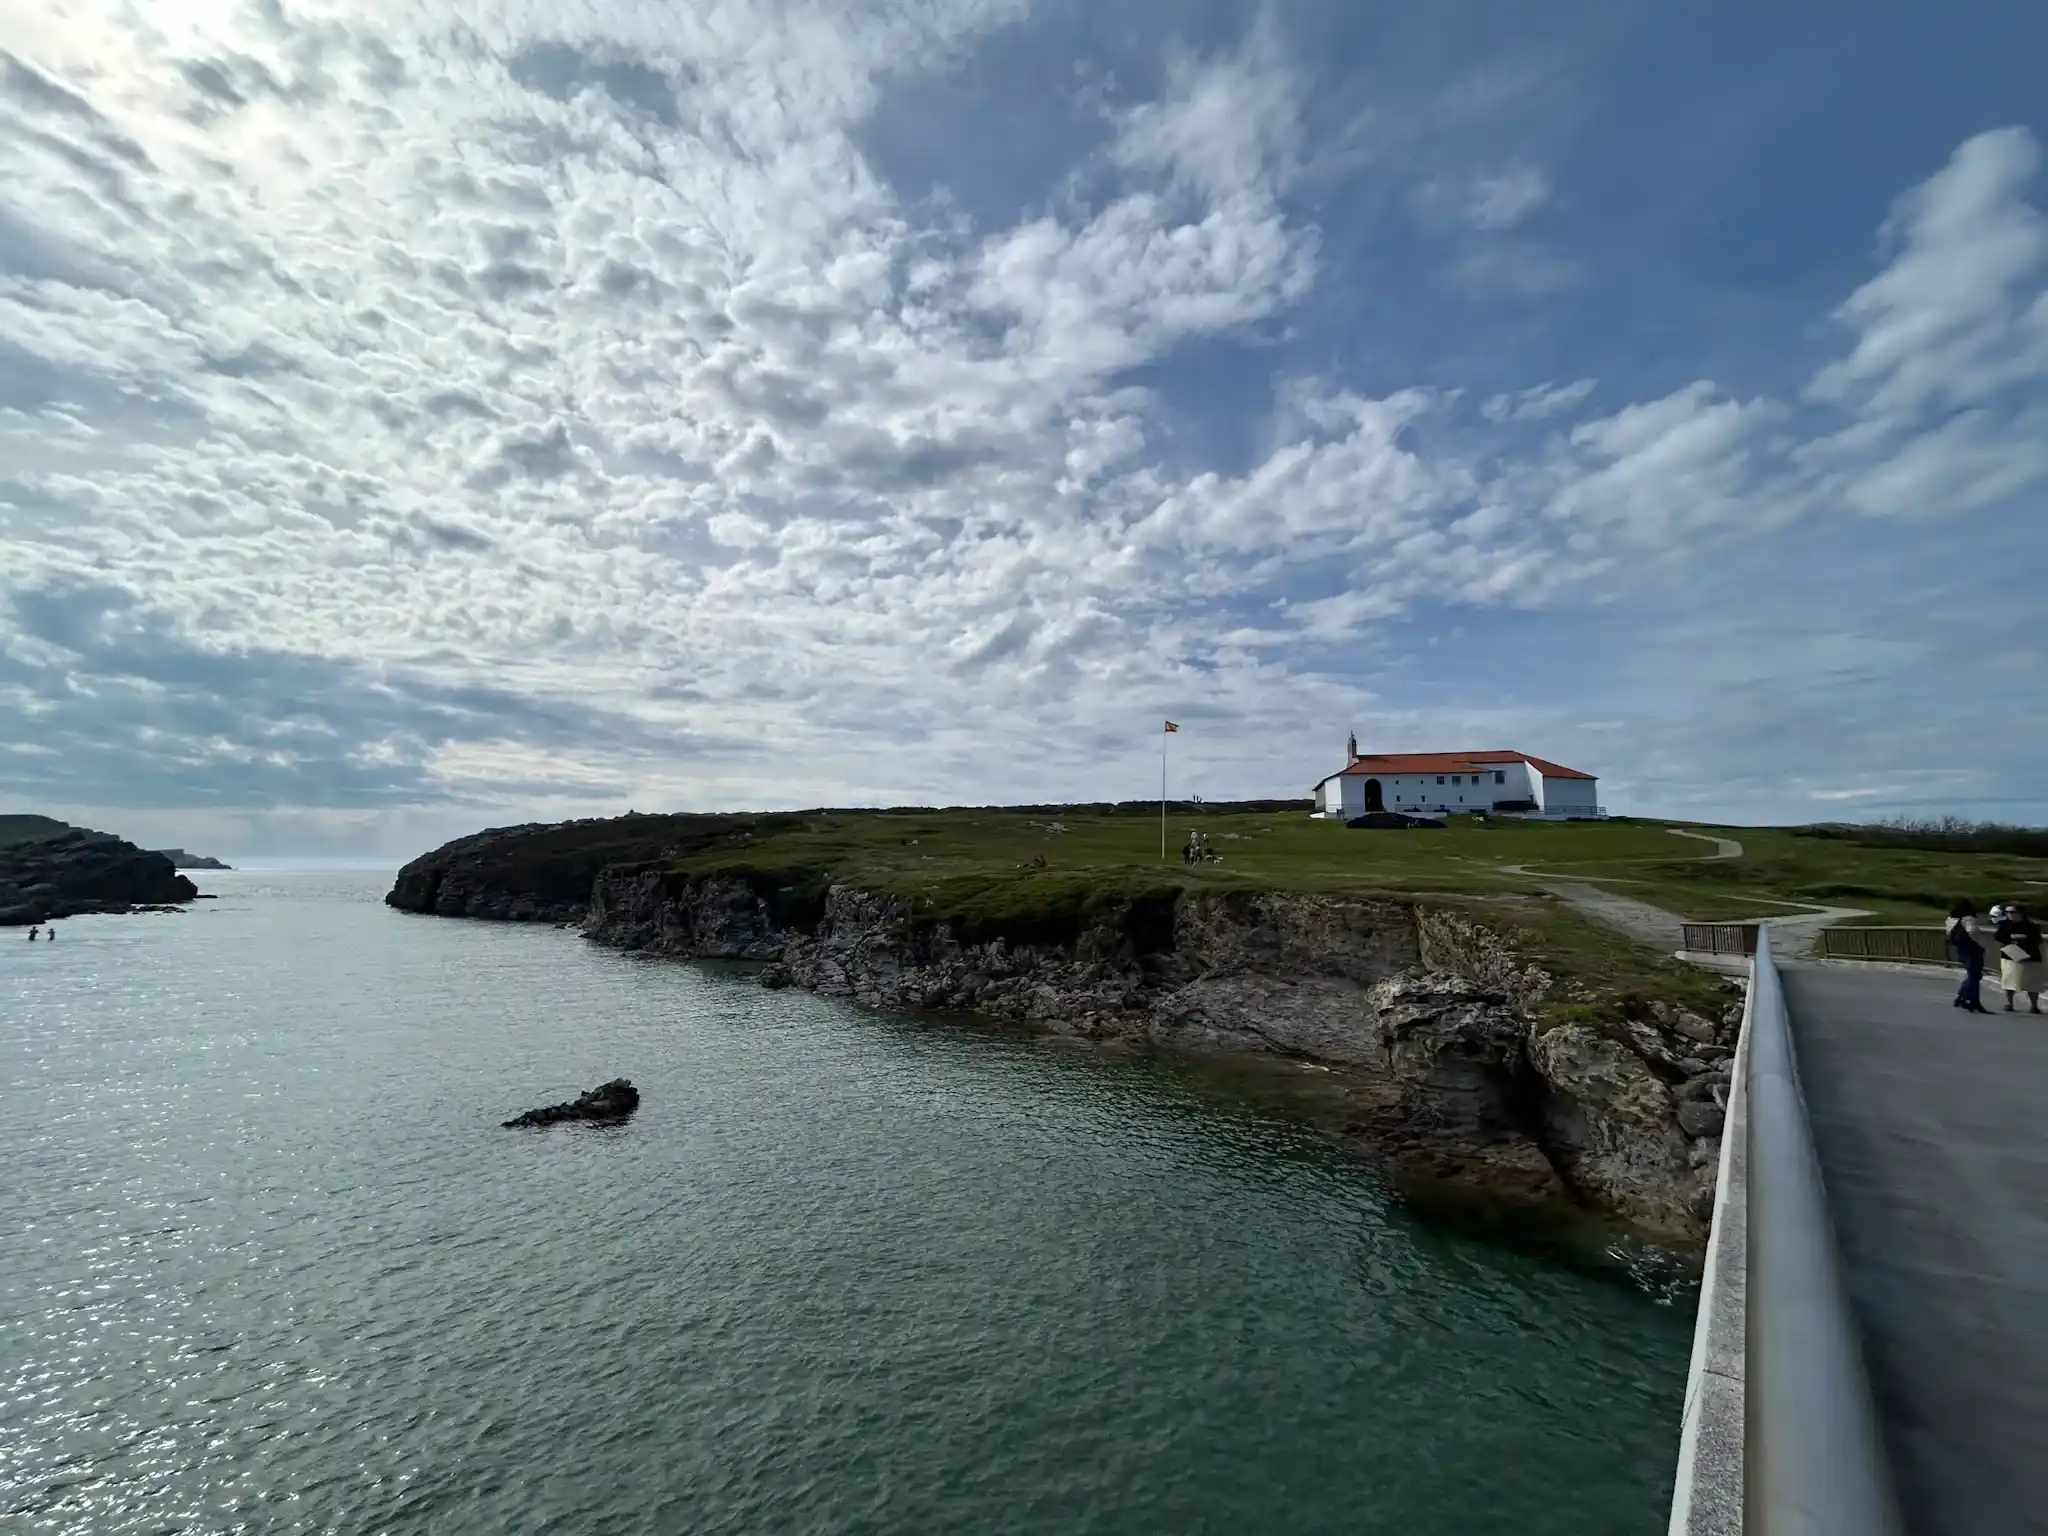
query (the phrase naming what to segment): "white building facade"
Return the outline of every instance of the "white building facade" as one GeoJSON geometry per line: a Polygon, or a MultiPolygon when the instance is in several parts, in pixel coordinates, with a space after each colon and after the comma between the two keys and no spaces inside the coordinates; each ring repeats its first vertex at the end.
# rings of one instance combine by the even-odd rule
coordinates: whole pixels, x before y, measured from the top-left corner
{"type": "Polygon", "coordinates": [[[1347,819],[1377,811],[1435,815],[1480,811],[1552,819],[1598,819],[1606,814],[1598,802],[1596,776],[1512,750],[1452,753],[1358,754],[1354,737],[1348,767],[1321,780],[1314,789],[1315,816],[1347,819]]]}

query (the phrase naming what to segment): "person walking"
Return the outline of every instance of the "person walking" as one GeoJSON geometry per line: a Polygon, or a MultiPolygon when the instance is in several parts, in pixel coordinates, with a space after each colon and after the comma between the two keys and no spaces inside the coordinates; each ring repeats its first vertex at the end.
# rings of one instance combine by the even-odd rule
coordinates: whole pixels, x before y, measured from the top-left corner
{"type": "Polygon", "coordinates": [[[1962,966],[1962,985],[1956,988],[1956,1007],[1972,1014],[1990,1014],[1981,991],[1985,981],[1985,948],[1976,936],[1976,903],[1965,897],[1948,910],[1948,923],[1944,929],[1948,938],[1948,951],[1956,957],[1956,965],[1962,966]]]}
{"type": "Polygon", "coordinates": [[[2005,1011],[2014,1011],[2017,994],[2023,992],[2028,995],[2031,1011],[2038,1014],[2040,993],[2048,984],[2048,965],[2044,965],[2041,929],[2020,903],[2007,902],[2004,909],[2004,919],[1995,930],[2001,958],[2001,985],[2006,994],[2005,1011]]]}
{"type": "Polygon", "coordinates": [[[1978,937],[1974,904],[1966,898],[1956,901],[1945,927],[1946,941],[1951,953],[1964,970],[1964,976],[1953,1003],[1955,1007],[1976,1013],[1989,1013],[1981,1002],[1980,992],[1985,962],[1985,950],[1978,937]]]}

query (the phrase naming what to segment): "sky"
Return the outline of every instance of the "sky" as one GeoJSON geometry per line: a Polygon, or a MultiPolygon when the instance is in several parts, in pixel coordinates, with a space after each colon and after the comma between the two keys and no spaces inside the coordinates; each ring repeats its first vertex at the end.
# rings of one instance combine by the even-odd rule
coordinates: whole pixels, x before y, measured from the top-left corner
{"type": "Polygon", "coordinates": [[[627,810],[1138,799],[1157,792],[1164,718],[1174,795],[1306,797],[1356,732],[1365,751],[1517,748],[1597,774],[1610,811],[1752,823],[1945,814],[2048,822],[2048,9],[2030,1],[1444,0],[1045,0],[0,0],[0,804],[222,855],[405,856],[480,826],[627,810]]]}

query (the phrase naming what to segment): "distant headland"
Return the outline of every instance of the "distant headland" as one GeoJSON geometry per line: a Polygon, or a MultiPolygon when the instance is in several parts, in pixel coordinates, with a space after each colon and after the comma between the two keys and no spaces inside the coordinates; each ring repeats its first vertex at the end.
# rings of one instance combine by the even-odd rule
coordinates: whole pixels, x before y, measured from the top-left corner
{"type": "Polygon", "coordinates": [[[230,871],[232,866],[215,858],[194,854],[180,848],[155,850],[170,860],[177,870],[186,870],[230,871]]]}

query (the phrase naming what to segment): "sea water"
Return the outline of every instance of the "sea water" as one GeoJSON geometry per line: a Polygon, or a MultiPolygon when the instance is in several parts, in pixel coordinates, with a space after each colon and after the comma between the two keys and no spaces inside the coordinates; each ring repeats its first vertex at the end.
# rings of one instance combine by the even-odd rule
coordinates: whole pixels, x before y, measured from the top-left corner
{"type": "Polygon", "coordinates": [[[1690,1335],[1690,1300],[1419,1221],[1320,1136],[1181,1063],[1112,1057],[1054,1039],[874,1013],[695,966],[616,954],[557,929],[415,918],[381,906],[388,873],[200,874],[219,898],[181,914],[68,920],[53,945],[0,929],[0,1528],[30,1532],[1131,1532],[1643,1533],[1663,1527],[1690,1335]],[[644,1096],[630,1124],[508,1132],[500,1120],[624,1074],[644,1096]]]}

